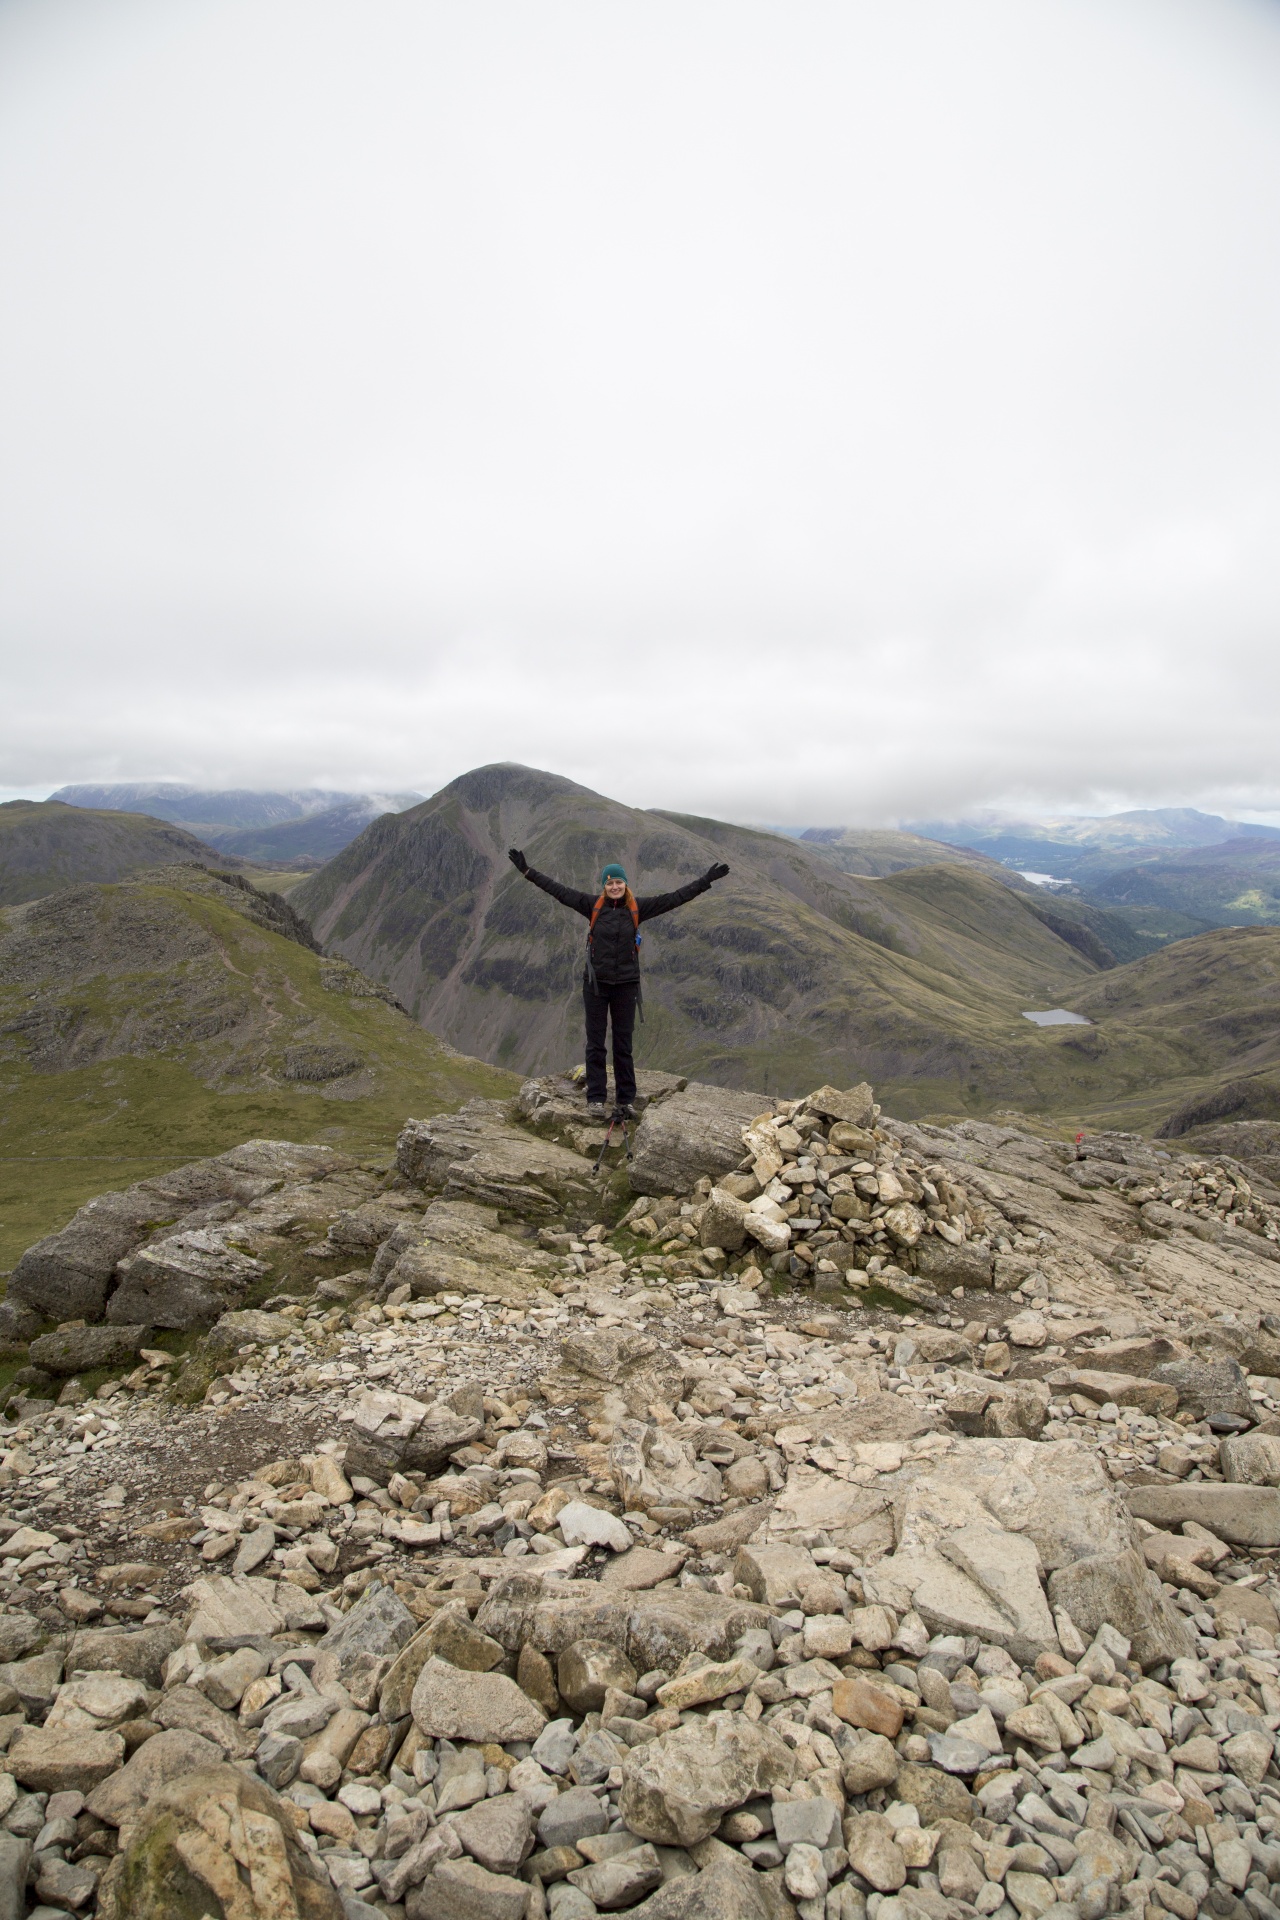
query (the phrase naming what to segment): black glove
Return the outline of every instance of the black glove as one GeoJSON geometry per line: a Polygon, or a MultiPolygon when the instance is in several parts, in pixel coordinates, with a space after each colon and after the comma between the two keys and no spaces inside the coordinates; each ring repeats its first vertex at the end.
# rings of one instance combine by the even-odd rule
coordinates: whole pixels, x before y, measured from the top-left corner
{"type": "Polygon", "coordinates": [[[508,852],[508,857],[512,864],[523,874],[528,872],[528,863],[523,851],[511,847],[508,852]]]}
{"type": "Polygon", "coordinates": [[[724,863],[716,863],[708,869],[704,877],[709,882],[714,882],[728,875],[730,870],[729,866],[724,863]]]}

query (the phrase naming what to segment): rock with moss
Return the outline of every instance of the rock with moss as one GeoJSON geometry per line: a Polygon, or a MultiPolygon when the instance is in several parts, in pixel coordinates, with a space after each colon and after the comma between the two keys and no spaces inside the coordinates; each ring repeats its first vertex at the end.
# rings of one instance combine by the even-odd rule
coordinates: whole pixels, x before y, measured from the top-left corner
{"type": "Polygon", "coordinates": [[[296,1838],[295,1824],[281,1801],[263,1783],[235,1767],[220,1764],[197,1771],[155,1793],[142,1810],[127,1848],[102,1887],[99,1910],[104,1920],[208,1920],[212,1914],[227,1920],[343,1920],[341,1901],[296,1838]]]}

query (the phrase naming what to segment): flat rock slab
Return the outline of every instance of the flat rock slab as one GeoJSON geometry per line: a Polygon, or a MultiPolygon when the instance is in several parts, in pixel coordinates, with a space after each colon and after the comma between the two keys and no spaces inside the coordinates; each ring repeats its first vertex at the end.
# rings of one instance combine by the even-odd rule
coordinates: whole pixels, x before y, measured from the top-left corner
{"type": "Polygon", "coordinates": [[[1231,1544],[1258,1547],[1280,1546],[1280,1489],[1238,1484],[1182,1483],[1170,1486],[1131,1488],[1128,1498],[1132,1514],[1163,1528],[1176,1528],[1186,1521],[1194,1521],[1231,1544]]]}
{"type": "Polygon", "coordinates": [[[637,1193],[657,1195],[689,1193],[704,1174],[715,1180],[737,1167],[744,1155],[742,1132],[756,1116],[773,1108],[769,1096],[690,1082],[684,1090],[647,1109],[636,1131],[630,1168],[630,1184],[637,1193]]]}
{"type": "Polygon", "coordinates": [[[666,1553],[650,1548],[636,1546],[615,1558],[605,1566],[598,1583],[607,1589],[634,1592],[650,1590],[678,1573],[686,1556],[680,1553],[666,1553]]]}
{"type": "Polygon", "coordinates": [[[778,1494],[769,1519],[769,1539],[784,1539],[790,1533],[820,1529],[828,1533],[834,1545],[861,1553],[868,1561],[892,1550],[894,1543],[892,1492],[845,1481],[818,1468],[802,1464],[791,1467],[785,1488],[778,1494]]]}
{"type": "Polygon", "coordinates": [[[214,1575],[194,1581],[188,1591],[195,1610],[187,1622],[187,1637],[194,1639],[215,1639],[249,1635],[271,1636],[284,1630],[285,1618],[276,1602],[276,1583],[258,1576],[214,1575]]]}
{"type": "Polygon", "coordinates": [[[1121,1498],[1091,1450],[1076,1439],[1050,1440],[957,1438],[945,1450],[927,1459],[907,1462],[899,1473],[882,1477],[881,1488],[895,1503],[898,1551],[934,1547],[947,1534],[971,1522],[998,1525],[1033,1539],[1046,1573],[1092,1554],[1124,1552],[1130,1545],[1130,1531],[1121,1498]]]}
{"type": "MultiPolygon", "coordinates": [[[[825,1436],[845,1440],[848,1444],[905,1442],[937,1429],[943,1424],[937,1411],[917,1407],[897,1394],[873,1391],[860,1394],[858,1400],[848,1408],[827,1408],[802,1418],[817,1438],[825,1436]]],[[[941,1357],[927,1354],[927,1358],[941,1357]]]]}
{"type": "Polygon", "coordinates": [[[29,1354],[30,1363],[56,1375],[67,1376],[97,1368],[117,1365],[134,1359],[151,1336],[149,1326],[107,1325],[63,1329],[40,1337],[31,1343],[29,1354]]]}

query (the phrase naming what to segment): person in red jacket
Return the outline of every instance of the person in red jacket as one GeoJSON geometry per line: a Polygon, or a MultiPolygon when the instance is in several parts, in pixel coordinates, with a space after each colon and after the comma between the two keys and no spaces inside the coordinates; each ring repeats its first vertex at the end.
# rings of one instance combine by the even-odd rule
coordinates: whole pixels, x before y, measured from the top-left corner
{"type": "Polygon", "coordinates": [[[725,863],[716,863],[696,880],[677,890],[646,897],[633,896],[624,869],[614,862],[604,867],[599,897],[568,887],[530,867],[522,851],[510,848],[509,859],[526,879],[589,920],[583,987],[586,1033],[585,1064],[588,1115],[601,1119],[606,1116],[607,1070],[607,1030],[611,1023],[617,1116],[628,1120],[635,1115],[636,1086],[633,1053],[633,1028],[641,994],[639,961],[640,923],[671,911],[702,894],[730,871],[725,863]]]}

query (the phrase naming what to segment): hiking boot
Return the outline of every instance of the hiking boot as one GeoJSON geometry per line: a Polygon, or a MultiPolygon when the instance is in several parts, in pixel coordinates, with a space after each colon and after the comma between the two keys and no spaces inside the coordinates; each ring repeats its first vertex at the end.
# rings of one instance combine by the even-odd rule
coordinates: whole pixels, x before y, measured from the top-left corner
{"type": "Polygon", "coordinates": [[[603,1122],[608,1118],[604,1102],[594,1101],[587,1104],[587,1115],[589,1119],[603,1122]]]}
{"type": "Polygon", "coordinates": [[[633,1121],[639,1117],[639,1109],[633,1104],[618,1105],[613,1112],[615,1120],[626,1122],[633,1121]]]}

